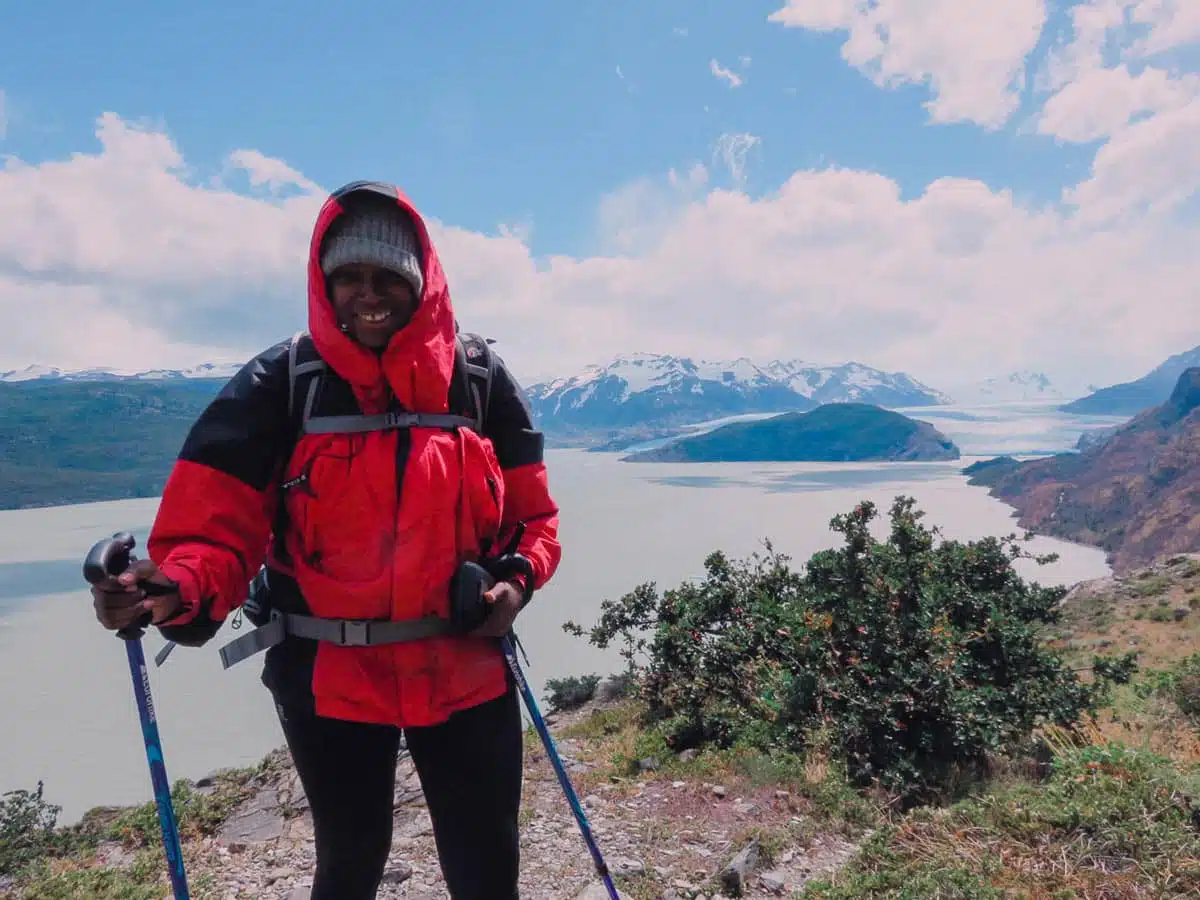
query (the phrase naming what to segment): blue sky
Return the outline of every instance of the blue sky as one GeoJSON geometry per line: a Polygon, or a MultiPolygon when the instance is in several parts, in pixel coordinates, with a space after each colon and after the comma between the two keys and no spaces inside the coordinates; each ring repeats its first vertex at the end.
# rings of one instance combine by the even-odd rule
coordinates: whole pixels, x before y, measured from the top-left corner
{"type": "Polygon", "coordinates": [[[282,159],[324,186],[366,176],[398,180],[438,217],[470,229],[489,230],[499,222],[534,222],[533,241],[538,253],[588,253],[592,216],[600,196],[646,174],[712,161],[714,138],[723,133],[752,133],[762,140],[748,160],[746,190],[753,195],[772,191],[796,169],[834,163],[889,174],[911,196],[941,174],[973,177],[1041,201],[1051,200],[1091,157],[1087,149],[1056,145],[1052,138],[1018,134],[1020,118],[994,134],[968,124],[928,127],[923,87],[883,92],[838,57],[843,37],[784,28],[767,20],[779,2],[609,0],[582,5],[551,2],[411,4],[302,4],[282,14],[278,3],[154,4],[123,2],[92,6],[48,0],[7,11],[0,75],[11,115],[6,150],[25,158],[61,157],[92,143],[92,120],[106,110],[163,125],[198,169],[216,169],[225,154],[245,145],[282,159]],[[737,89],[710,73],[713,59],[745,80],[737,89]]]}
{"type": "MultiPolygon", "coordinates": [[[[540,373],[635,350],[758,357],[787,353],[828,362],[848,358],[954,381],[1030,366],[1082,382],[1134,375],[1200,337],[1200,316],[1169,329],[1137,320],[1133,339],[1119,311],[1136,296],[1161,295],[1163,317],[1180,310],[1200,167],[1190,151],[1200,63],[1200,16],[1170,0],[1013,0],[1003,10],[984,0],[882,0],[871,10],[850,0],[713,0],[404,4],[200,4],[72,4],[46,0],[7,9],[0,43],[1,153],[27,168],[9,174],[10,206],[46,219],[24,223],[51,244],[53,227],[90,229],[113,212],[49,186],[88,182],[85,193],[160,217],[163,177],[187,187],[189,204],[229,193],[287,213],[270,241],[213,234],[204,252],[259,272],[290,271],[273,253],[279,242],[298,252],[311,206],[286,206],[286,199],[364,177],[395,181],[446,228],[452,289],[540,373]],[[296,184],[279,194],[253,187],[229,154],[249,149],[297,174],[296,184]],[[181,170],[129,142],[105,146],[98,122],[107,113],[124,128],[163,137],[184,162],[181,170]],[[1040,332],[985,321],[1008,296],[1038,312],[1040,332]],[[725,252],[710,243],[751,241],[730,264],[755,276],[725,285],[713,267],[725,252]],[[525,291],[543,305],[525,321],[502,317],[503,291],[525,291]],[[758,331],[730,329],[730,298],[753,297],[758,331]],[[884,251],[916,235],[910,271],[897,272],[884,251]],[[749,147],[736,178],[718,148],[732,139],[749,147]],[[1088,308],[1108,311],[1108,325],[1089,324],[1067,341],[1067,330],[1088,308]],[[1129,174],[1148,170],[1129,154],[1171,161],[1144,185],[1129,174]],[[1098,301],[1088,253],[1114,267],[1098,301]],[[621,322],[598,341],[594,326],[605,308],[621,322]],[[836,264],[847,272],[880,267],[842,284],[821,267],[836,264]],[[669,182],[699,164],[704,177],[685,190],[669,182]],[[490,290],[483,265],[508,266],[490,290]],[[699,311],[687,330],[676,326],[681,310],[699,311]],[[1011,70],[1020,103],[1006,107],[1011,70]],[[999,349],[983,353],[969,342],[994,339],[999,349]],[[501,226],[515,227],[519,248],[501,236],[501,226]],[[689,281],[677,271],[704,258],[689,281]],[[1079,189],[1078,203],[1062,204],[1063,192],[1079,189]]],[[[73,270],[72,284],[95,283],[77,302],[97,316],[135,316],[150,355],[163,362],[225,350],[236,356],[295,323],[295,312],[269,314],[238,332],[226,316],[250,291],[170,315],[161,308],[161,287],[137,281],[116,259],[50,258],[27,234],[0,241],[0,271],[20,274],[8,296],[61,296],[39,267],[73,270]]],[[[104,364],[105,358],[33,335],[42,344],[0,347],[0,368],[32,362],[104,364]]],[[[196,260],[198,297],[213,263],[196,260]]],[[[192,226],[163,220],[151,233],[192,226]]],[[[282,287],[269,309],[288,309],[282,287]]]]}

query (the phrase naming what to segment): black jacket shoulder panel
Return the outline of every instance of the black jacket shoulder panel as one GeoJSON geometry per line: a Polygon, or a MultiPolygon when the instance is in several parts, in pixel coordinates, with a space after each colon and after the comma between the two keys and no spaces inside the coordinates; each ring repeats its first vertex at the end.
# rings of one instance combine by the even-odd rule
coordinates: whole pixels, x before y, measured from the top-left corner
{"type": "Polygon", "coordinates": [[[264,491],[276,472],[280,454],[289,439],[288,394],[288,361],[289,339],[272,346],[249,361],[229,380],[192,426],[179,454],[179,459],[213,468],[241,481],[257,491],[264,491]]]}
{"type": "Polygon", "coordinates": [[[484,424],[484,432],[492,440],[500,467],[507,469],[543,462],[544,457],[544,436],[534,425],[531,407],[522,388],[503,360],[493,349],[493,376],[487,417],[484,424]]]}

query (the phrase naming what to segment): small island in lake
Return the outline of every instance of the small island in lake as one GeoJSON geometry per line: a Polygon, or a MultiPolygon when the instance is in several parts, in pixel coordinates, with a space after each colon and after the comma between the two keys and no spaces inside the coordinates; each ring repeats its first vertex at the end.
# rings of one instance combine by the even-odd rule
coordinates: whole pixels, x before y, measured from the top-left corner
{"type": "Polygon", "coordinates": [[[731,423],[701,434],[679,439],[663,446],[629,454],[621,461],[636,462],[824,462],[911,461],[955,460],[961,458],[959,448],[947,437],[931,425],[874,405],[858,403],[829,403],[804,413],[787,413],[753,421],[731,423]]]}

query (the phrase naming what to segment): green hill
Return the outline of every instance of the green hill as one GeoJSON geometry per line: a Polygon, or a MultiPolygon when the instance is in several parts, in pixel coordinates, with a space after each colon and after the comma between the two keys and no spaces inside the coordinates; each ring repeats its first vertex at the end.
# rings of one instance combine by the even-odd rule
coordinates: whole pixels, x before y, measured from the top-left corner
{"type": "Polygon", "coordinates": [[[192,423],[225,383],[225,379],[190,379],[185,381],[23,382],[12,384],[0,383],[0,508],[8,509],[47,506],[158,495],[192,423]]]}
{"type": "Polygon", "coordinates": [[[789,413],[754,421],[732,423],[702,434],[678,440],[664,446],[627,455],[623,460],[634,462],[781,462],[804,461],[830,462],[951,460],[960,458],[960,452],[953,442],[930,425],[878,406],[856,403],[831,403],[803,413],[789,413]]]}

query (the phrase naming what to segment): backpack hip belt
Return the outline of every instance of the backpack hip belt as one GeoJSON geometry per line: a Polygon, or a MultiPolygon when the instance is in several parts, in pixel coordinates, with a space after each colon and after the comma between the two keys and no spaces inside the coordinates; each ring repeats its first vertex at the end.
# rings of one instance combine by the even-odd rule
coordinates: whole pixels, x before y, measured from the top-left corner
{"type": "Polygon", "coordinates": [[[410,642],[453,633],[453,626],[448,620],[433,616],[403,621],[332,619],[283,612],[271,609],[268,622],[223,646],[219,651],[223,667],[226,669],[292,636],[325,642],[340,646],[365,647],[410,642]]]}

